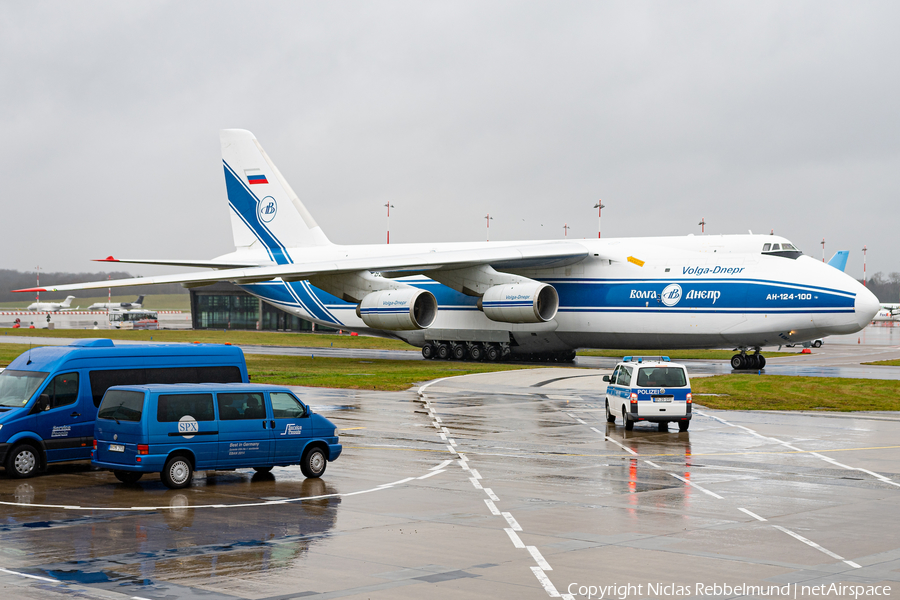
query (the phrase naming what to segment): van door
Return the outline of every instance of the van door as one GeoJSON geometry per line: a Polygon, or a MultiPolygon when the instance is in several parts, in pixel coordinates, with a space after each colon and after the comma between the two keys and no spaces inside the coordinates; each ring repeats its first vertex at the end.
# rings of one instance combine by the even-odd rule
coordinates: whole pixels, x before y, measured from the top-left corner
{"type": "Polygon", "coordinates": [[[152,445],[163,443],[167,453],[175,447],[189,448],[195,457],[195,470],[199,471],[216,468],[219,435],[218,424],[215,418],[213,395],[209,393],[175,393],[173,394],[161,394],[156,398],[156,415],[149,415],[151,424],[150,441],[152,445]]]}
{"type": "Polygon", "coordinates": [[[219,415],[219,427],[218,468],[253,467],[262,467],[270,465],[271,443],[270,425],[262,392],[241,392],[239,393],[217,393],[217,403],[219,415]]]}
{"type": "Polygon", "coordinates": [[[292,394],[288,392],[268,392],[270,401],[274,426],[272,430],[274,445],[273,462],[276,464],[299,463],[302,451],[306,442],[312,435],[308,408],[292,394]]]}
{"type": "Polygon", "coordinates": [[[91,458],[93,431],[93,415],[91,411],[86,411],[82,405],[86,399],[86,394],[80,394],[80,379],[78,371],[56,375],[51,379],[39,396],[31,412],[36,415],[36,430],[44,441],[47,452],[47,462],[87,459],[91,458]]]}

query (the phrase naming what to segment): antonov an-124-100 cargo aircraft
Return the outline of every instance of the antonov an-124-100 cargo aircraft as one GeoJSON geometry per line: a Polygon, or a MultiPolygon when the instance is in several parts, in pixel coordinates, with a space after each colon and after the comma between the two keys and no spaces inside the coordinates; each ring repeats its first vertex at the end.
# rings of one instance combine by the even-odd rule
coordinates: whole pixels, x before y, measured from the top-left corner
{"type": "Polygon", "coordinates": [[[578,348],[656,349],[729,347],[737,349],[731,363],[735,369],[759,369],[766,364],[759,347],[856,332],[867,325],[880,308],[875,296],[843,271],[802,254],[787,238],[771,235],[715,235],[548,241],[333,245],[250,131],[225,129],[221,134],[224,173],[236,251],[211,260],[103,259],[108,261],[211,269],[203,272],[44,287],[39,292],[171,283],[194,287],[227,280],[280,309],[325,326],[397,338],[422,348],[424,357],[479,360],[530,359],[572,361],[578,348]]]}

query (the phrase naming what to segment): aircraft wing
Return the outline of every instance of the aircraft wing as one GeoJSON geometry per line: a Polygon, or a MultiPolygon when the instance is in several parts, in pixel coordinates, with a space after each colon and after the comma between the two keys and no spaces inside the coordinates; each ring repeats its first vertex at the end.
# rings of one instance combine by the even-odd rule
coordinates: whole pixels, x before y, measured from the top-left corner
{"type": "MultiPolygon", "coordinates": [[[[529,268],[571,264],[588,256],[589,250],[577,242],[535,242],[535,243],[483,248],[463,249],[378,257],[344,258],[306,263],[234,268],[221,268],[215,271],[100,281],[13,290],[17,292],[60,291],[177,283],[190,287],[196,287],[223,281],[229,281],[239,284],[255,283],[280,278],[290,281],[305,280],[312,276],[366,271],[392,274],[397,276],[424,273],[444,269],[457,269],[468,266],[489,265],[502,269],[529,268]]],[[[603,256],[614,261],[621,258],[603,256]]]]}
{"type": "Polygon", "coordinates": [[[117,259],[112,256],[102,259],[93,259],[94,262],[102,262],[132,264],[142,264],[187,267],[195,267],[219,269],[227,269],[253,267],[259,266],[253,263],[228,263],[219,261],[203,260],[152,259],[117,259]]]}

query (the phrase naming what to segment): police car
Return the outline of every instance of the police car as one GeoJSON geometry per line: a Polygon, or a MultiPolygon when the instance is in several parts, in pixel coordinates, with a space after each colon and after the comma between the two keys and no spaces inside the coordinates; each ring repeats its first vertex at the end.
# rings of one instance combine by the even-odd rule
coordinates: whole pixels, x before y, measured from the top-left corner
{"type": "Polygon", "coordinates": [[[687,431],[692,415],[692,395],[687,371],[684,366],[670,361],[669,357],[648,357],[626,356],[616,367],[612,375],[602,377],[604,382],[608,382],[606,394],[606,415],[608,423],[615,423],[616,418],[622,418],[626,430],[632,430],[635,423],[643,421],[657,423],[660,431],[667,431],[669,422],[677,422],[681,432],[687,431]]]}

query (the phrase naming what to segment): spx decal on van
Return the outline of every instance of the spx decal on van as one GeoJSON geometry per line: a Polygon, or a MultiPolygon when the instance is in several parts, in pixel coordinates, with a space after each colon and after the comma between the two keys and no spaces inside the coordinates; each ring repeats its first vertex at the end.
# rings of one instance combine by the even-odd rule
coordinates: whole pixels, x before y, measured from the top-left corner
{"type": "MultiPolygon", "coordinates": [[[[182,434],[194,434],[199,432],[199,427],[197,422],[191,415],[185,415],[178,421],[178,432],[182,434]]],[[[194,435],[184,435],[184,439],[190,439],[194,437],[194,435]]]]}

